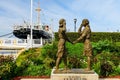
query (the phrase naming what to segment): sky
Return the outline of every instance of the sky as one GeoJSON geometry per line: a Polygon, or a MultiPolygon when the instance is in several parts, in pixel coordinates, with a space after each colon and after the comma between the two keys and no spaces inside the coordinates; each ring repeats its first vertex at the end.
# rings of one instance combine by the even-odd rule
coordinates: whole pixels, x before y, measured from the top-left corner
{"type": "MultiPolygon", "coordinates": [[[[33,0],[33,23],[36,23],[37,21],[37,13],[35,10],[38,6],[38,2],[40,2],[40,6],[41,10],[40,17],[41,24],[45,24],[49,25],[54,32],[58,31],[58,23],[61,18],[67,19],[66,20],[66,26],[68,31],[73,32],[74,30],[74,21],[75,17],[77,19],[76,26],[77,27],[76,30],[77,31],[81,23],[82,19],[87,18],[89,21],[92,32],[115,32],[120,31],[120,0],[33,0]]],[[[19,24],[17,25],[23,24],[24,21],[29,22],[30,22],[30,0],[0,0],[0,35],[6,34],[12,32],[13,30],[13,26],[17,24],[19,24]]]]}

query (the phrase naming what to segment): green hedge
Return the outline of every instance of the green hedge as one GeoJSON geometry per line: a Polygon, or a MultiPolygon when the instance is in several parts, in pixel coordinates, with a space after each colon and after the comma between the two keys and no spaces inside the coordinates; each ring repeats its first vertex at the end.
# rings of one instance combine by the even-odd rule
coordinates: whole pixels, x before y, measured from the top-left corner
{"type": "MultiPolygon", "coordinates": [[[[92,32],[91,39],[92,42],[97,42],[101,40],[109,40],[115,42],[120,42],[120,33],[118,32],[92,32]]],[[[76,32],[67,32],[67,34],[68,38],[72,41],[76,40],[79,36],[80,35],[76,32]]],[[[59,38],[58,37],[58,32],[55,32],[55,39],[57,42],[59,38]]]]}

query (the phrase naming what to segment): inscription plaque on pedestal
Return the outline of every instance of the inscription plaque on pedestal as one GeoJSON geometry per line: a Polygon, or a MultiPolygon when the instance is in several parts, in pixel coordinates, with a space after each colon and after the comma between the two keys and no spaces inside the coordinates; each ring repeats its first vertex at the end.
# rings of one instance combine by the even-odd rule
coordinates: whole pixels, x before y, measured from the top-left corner
{"type": "Polygon", "coordinates": [[[98,80],[98,73],[97,75],[94,71],[90,70],[92,71],[86,71],[83,69],[72,69],[64,71],[65,70],[60,70],[56,72],[55,69],[53,69],[51,75],[51,80],[98,80]]]}

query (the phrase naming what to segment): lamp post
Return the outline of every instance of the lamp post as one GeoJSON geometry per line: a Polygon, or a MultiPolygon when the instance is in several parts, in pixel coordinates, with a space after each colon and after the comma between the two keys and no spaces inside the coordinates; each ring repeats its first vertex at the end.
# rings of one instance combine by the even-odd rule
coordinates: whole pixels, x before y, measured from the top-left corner
{"type": "Polygon", "coordinates": [[[77,19],[75,17],[74,22],[74,32],[76,32],[76,25],[77,19]]]}

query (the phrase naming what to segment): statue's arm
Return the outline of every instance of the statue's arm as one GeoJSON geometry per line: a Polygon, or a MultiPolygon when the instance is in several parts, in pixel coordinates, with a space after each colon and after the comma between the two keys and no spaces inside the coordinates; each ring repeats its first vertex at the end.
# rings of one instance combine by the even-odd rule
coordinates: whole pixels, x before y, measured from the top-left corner
{"type": "Polygon", "coordinates": [[[82,30],[84,31],[82,32],[80,37],[73,42],[74,43],[80,42],[81,40],[85,38],[85,37],[88,33],[88,29],[84,29],[86,30],[82,30]]]}
{"type": "Polygon", "coordinates": [[[73,42],[68,38],[68,37],[65,32],[64,36],[67,41],[71,43],[73,42]]]}

